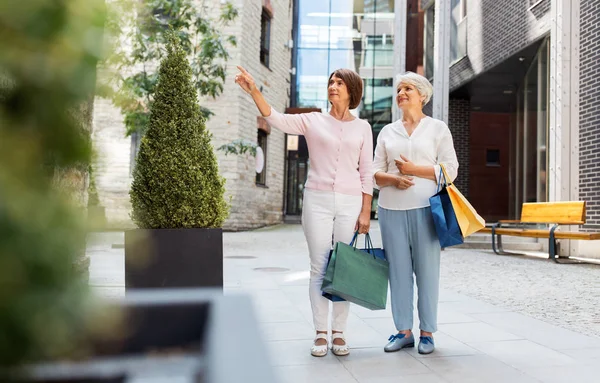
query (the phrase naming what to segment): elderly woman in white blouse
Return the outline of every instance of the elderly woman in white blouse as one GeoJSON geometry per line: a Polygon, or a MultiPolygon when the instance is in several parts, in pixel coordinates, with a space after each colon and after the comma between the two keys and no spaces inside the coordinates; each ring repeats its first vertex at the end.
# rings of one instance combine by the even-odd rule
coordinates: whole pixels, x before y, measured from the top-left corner
{"type": "Polygon", "coordinates": [[[384,127],[378,137],[374,161],[374,178],[379,189],[378,212],[383,244],[390,267],[390,280],[392,311],[397,333],[391,336],[384,350],[392,353],[406,347],[414,347],[415,341],[412,333],[413,323],[413,273],[418,287],[418,306],[420,337],[418,348],[419,353],[428,354],[434,351],[433,332],[437,331],[437,315],[440,267],[440,246],[432,218],[429,199],[436,191],[440,175],[440,164],[444,165],[452,181],[457,176],[458,163],[450,130],[444,122],[424,115],[422,108],[430,101],[433,91],[430,82],[424,77],[415,73],[408,72],[398,77],[396,101],[402,112],[402,118],[384,127]]]}

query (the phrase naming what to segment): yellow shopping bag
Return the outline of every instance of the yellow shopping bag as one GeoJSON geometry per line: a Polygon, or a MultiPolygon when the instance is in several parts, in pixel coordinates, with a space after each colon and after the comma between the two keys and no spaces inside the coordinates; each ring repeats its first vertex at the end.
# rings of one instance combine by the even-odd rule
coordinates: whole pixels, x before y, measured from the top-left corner
{"type": "MultiPolygon", "coordinates": [[[[456,187],[453,182],[447,185],[447,191],[461,230],[463,237],[466,237],[476,232],[485,227],[485,221],[456,187]]],[[[450,181],[450,177],[446,173],[445,167],[441,165],[442,170],[447,181],[450,181]]]]}

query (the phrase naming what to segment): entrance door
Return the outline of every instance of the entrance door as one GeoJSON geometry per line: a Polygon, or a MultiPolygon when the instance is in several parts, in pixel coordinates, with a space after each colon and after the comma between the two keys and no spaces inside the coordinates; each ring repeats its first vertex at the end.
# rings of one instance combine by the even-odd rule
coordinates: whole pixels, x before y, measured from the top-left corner
{"type": "Polygon", "coordinates": [[[489,222],[494,222],[500,219],[507,219],[509,215],[509,177],[510,153],[509,149],[511,122],[511,115],[503,113],[494,113],[472,112],[470,123],[470,159],[469,200],[483,218],[489,222]]]}

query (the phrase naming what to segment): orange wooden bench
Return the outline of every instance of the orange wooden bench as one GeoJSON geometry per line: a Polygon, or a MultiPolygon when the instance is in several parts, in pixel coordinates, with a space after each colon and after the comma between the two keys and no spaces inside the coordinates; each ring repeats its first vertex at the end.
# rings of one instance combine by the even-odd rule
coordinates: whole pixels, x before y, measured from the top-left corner
{"type": "Polygon", "coordinates": [[[562,225],[583,225],[586,221],[586,208],[585,201],[568,201],[564,202],[523,203],[520,220],[502,220],[489,227],[483,228],[480,232],[492,234],[492,250],[497,254],[509,254],[502,249],[502,235],[549,239],[549,258],[559,263],[557,253],[557,239],[590,240],[600,240],[600,232],[563,231],[558,229],[562,225]],[[532,225],[546,225],[546,228],[532,227],[532,225]]]}

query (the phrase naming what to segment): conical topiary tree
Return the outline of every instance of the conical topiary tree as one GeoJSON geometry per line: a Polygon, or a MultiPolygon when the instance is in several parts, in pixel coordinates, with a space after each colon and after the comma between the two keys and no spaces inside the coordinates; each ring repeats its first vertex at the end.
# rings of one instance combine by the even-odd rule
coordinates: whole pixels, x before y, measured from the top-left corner
{"type": "Polygon", "coordinates": [[[159,79],[151,112],[148,130],[142,139],[133,176],[133,182],[130,194],[132,205],[132,218],[138,227],[148,229],[184,228],[216,228],[221,227],[228,214],[228,206],[224,199],[224,179],[220,176],[210,134],[201,115],[196,92],[192,82],[192,71],[188,61],[173,32],[168,32],[166,57],[160,62],[159,79]]]}

